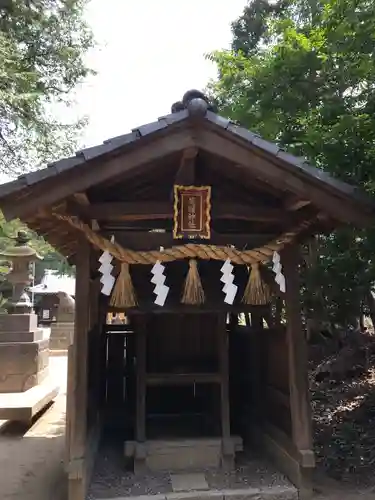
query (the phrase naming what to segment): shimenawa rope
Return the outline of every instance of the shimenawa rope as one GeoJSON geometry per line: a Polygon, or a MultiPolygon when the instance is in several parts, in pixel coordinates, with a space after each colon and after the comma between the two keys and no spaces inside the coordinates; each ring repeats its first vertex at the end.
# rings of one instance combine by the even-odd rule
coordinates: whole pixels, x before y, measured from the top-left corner
{"type": "Polygon", "coordinates": [[[137,306],[137,300],[129,269],[129,264],[140,264],[151,265],[158,261],[164,263],[184,259],[189,259],[189,270],[185,279],[181,302],[190,305],[199,305],[205,302],[205,296],[198,270],[196,258],[204,260],[220,260],[224,261],[228,259],[235,264],[240,264],[250,266],[249,279],[242,300],[243,304],[262,305],[269,303],[271,295],[270,287],[262,280],[260,272],[259,265],[269,261],[275,251],[280,251],[286,244],[290,243],[299,232],[311,225],[313,221],[304,221],[292,231],[283,234],[277,239],[260,248],[240,251],[232,247],[217,246],[204,244],[188,244],[176,246],[167,249],[148,251],[135,251],[124,248],[116,242],[112,242],[91,229],[88,225],[76,218],[63,214],[54,213],[53,215],[58,219],[65,222],[74,228],[84,233],[87,239],[100,250],[107,251],[121,263],[121,271],[117,279],[110,301],[111,305],[124,310],[137,306]]]}

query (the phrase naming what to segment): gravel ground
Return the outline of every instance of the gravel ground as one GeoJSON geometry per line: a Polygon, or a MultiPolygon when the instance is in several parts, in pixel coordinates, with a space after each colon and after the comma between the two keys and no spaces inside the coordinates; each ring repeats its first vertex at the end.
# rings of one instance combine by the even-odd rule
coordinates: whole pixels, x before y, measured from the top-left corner
{"type": "MultiPolygon", "coordinates": [[[[102,444],[95,467],[87,500],[96,500],[132,496],[164,494],[172,492],[169,473],[157,473],[145,476],[138,476],[131,472],[122,454],[122,447],[116,446],[112,443],[102,444]]],[[[279,473],[267,462],[263,459],[248,454],[239,456],[236,470],[230,473],[226,473],[215,470],[197,471],[198,472],[205,472],[205,477],[210,489],[240,489],[249,487],[260,488],[275,486],[286,487],[291,486],[287,479],[279,473]]]]}

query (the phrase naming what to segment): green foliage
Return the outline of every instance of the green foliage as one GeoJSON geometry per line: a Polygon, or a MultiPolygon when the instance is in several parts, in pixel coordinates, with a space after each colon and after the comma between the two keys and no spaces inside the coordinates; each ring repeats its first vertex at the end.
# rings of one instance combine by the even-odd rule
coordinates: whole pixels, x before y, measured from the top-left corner
{"type": "MultiPolygon", "coordinates": [[[[60,156],[70,155],[77,147],[77,140],[85,123],[85,118],[73,123],[60,121],[53,116],[59,114],[64,117],[63,111],[72,103],[74,89],[91,71],[87,66],[84,59],[86,53],[93,44],[93,36],[83,17],[84,10],[87,0],[10,0],[0,2],[0,172],[14,176],[22,173],[60,156]]],[[[72,272],[66,260],[35,234],[31,233],[31,244],[45,259],[35,265],[38,279],[46,268],[57,269],[61,272],[72,272]]],[[[14,237],[22,226],[18,220],[7,224],[0,216],[0,251],[12,243],[10,237],[14,237]]]]}
{"type": "Polygon", "coordinates": [[[86,121],[80,120],[75,123],[63,123],[53,117],[51,113],[52,107],[70,105],[72,98],[72,91],[90,72],[84,61],[84,55],[93,43],[92,33],[83,19],[83,10],[87,0],[11,0],[1,3],[0,14],[0,171],[9,174],[18,174],[62,154],[69,154],[74,150],[77,134],[86,121]]]}
{"type": "MultiPolygon", "coordinates": [[[[35,249],[38,254],[43,258],[43,260],[37,261],[35,267],[35,281],[38,282],[42,278],[45,269],[52,269],[58,271],[59,274],[73,275],[74,271],[65,258],[50,246],[45,240],[26,228],[18,219],[7,223],[0,211],[0,252],[9,247],[14,245],[14,239],[17,235],[18,231],[22,230],[26,230],[30,237],[29,247],[30,246],[35,249]]],[[[9,268],[6,262],[0,262],[0,284],[9,268]]]]}
{"type": "MultiPolygon", "coordinates": [[[[233,50],[216,52],[208,56],[218,64],[218,79],[210,84],[208,90],[216,101],[221,112],[268,139],[275,141],[296,155],[304,156],[317,166],[348,182],[356,183],[373,194],[375,190],[375,10],[369,0],[290,0],[286,2],[269,2],[258,0],[249,4],[240,19],[233,23],[233,50]]],[[[367,307],[366,298],[375,281],[375,268],[373,256],[375,241],[375,229],[358,231],[349,228],[319,239],[316,283],[320,290],[326,314],[337,321],[353,323],[361,307],[367,307]]],[[[307,285],[307,293],[310,297],[310,305],[315,302],[307,285]]]]}

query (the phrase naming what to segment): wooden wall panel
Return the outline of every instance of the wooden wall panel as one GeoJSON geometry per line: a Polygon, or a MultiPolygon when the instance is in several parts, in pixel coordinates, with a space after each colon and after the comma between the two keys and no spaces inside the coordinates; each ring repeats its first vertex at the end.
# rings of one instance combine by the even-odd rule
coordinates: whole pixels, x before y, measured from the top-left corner
{"type": "Polygon", "coordinates": [[[266,420],[282,430],[288,435],[291,435],[291,419],[289,389],[289,378],[288,349],[286,332],[285,328],[281,327],[276,329],[264,330],[265,339],[265,354],[266,358],[265,363],[266,368],[265,375],[265,379],[263,382],[263,387],[265,403],[265,416],[266,420]]]}

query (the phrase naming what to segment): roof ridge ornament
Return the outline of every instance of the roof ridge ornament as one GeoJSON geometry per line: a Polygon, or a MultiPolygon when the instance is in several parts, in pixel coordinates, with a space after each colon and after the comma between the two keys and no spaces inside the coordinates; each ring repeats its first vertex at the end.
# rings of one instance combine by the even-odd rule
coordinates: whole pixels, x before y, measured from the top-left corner
{"type": "Polygon", "coordinates": [[[173,104],[171,108],[172,114],[184,110],[188,110],[190,116],[197,117],[204,117],[208,111],[217,112],[215,107],[204,93],[195,89],[193,89],[186,92],[183,97],[182,101],[178,101],[173,104]]]}

